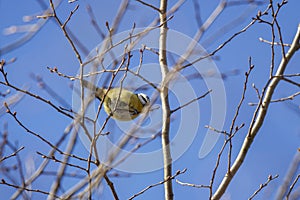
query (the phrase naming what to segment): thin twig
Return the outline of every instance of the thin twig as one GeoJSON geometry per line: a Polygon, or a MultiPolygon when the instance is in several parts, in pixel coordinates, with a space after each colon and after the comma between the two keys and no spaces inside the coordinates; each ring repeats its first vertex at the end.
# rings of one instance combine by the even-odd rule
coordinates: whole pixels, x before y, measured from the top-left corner
{"type": "Polygon", "coordinates": [[[122,158],[121,157],[119,161],[115,163],[113,167],[117,166],[124,161],[135,152],[142,147],[149,143],[155,139],[159,136],[161,136],[161,132],[157,132],[159,133],[154,134],[147,140],[142,143],[139,143],[132,149],[122,158]]]}
{"type": "Polygon", "coordinates": [[[182,105],[181,105],[178,107],[172,110],[171,109],[171,113],[173,113],[179,110],[180,109],[181,109],[191,104],[192,103],[201,99],[208,95],[208,94],[212,92],[211,88],[210,90],[209,90],[204,94],[198,97],[193,99],[186,103],[182,105]]]}
{"type": "Polygon", "coordinates": [[[252,200],[263,188],[267,187],[268,184],[273,180],[279,177],[279,175],[275,175],[275,176],[270,175],[269,174],[268,179],[265,183],[261,184],[259,188],[250,196],[248,200],[252,200]]]}
{"type": "MultiPolygon", "coordinates": [[[[15,49],[22,46],[23,45],[30,41],[42,28],[49,20],[51,18],[47,17],[45,18],[39,19],[38,22],[29,29],[26,34],[19,38],[15,41],[1,48],[0,49],[0,55],[3,55],[10,52],[15,49]]],[[[50,15],[50,7],[43,12],[43,15],[48,16],[50,15]]],[[[56,5],[57,8],[63,1],[61,0],[59,0],[56,5]]]]}
{"type": "MultiPolygon", "coordinates": [[[[193,65],[198,62],[202,60],[213,56],[218,52],[224,47],[228,44],[235,38],[241,34],[245,32],[259,20],[255,18],[251,21],[251,22],[242,29],[239,31],[235,33],[224,42],[220,45],[214,50],[210,53],[206,55],[200,55],[202,56],[189,63],[185,65],[180,66],[180,69],[177,70],[181,70],[193,65]]],[[[221,8],[225,9],[224,5],[222,5],[222,3],[224,4],[225,3],[221,1],[219,5],[218,6],[219,8],[217,9],[216,7],[215,11],[216,13],[218,9],[218,13],[220,14],[221,8]]],[[[266,15],[268,12],[269,8],[267,8],[263,13],[262,11],[261,15],[266,15]]],[[[195,36],[194,39],[196,38],[195,36]]]]}
{"type": "MultiPolygon", "coordinates": [[[[80,174],[76,171],[79,171],[77,170],[73,172],[65,173],[64,174],[65,177],[69,177],[74,178],[81,179],[85,177],[85,175],[81,174],[80,174]]],[[[53,176],[56,176],[57,175],[57,171],[45,171],[44,170],[43,175],[53,176]]]]}
{"type": "Polygon", "coordinates": [[[42,157],[42,158],[52,160],[57,163],[60,163],[65,164],[71,167],[72,167],[85,171],[85,168],[81,167],[81,166],[69,163],[66,162],[61,160],[57,159],[54,155],[50,157],[42,153],[37,151],[36,153],[42,157]]]}
{"type": "Polygon", "coordinates": [[[199,2],[197,0],[193,0],[193,4],[195,15],[195,19],[199,28],[200,27],[203,25],[203,21],[202,21],[200,13],[200,9],[199,2]]]}
{"type": "Polygon", "coordinates": [[[288,79],[284,77],[282,77],[282,80],[287,81],[285,82],[291,83],[291,84],[296,86],[299,87],[300,87],[300,83],[298,83],[289,79],[288,79]]]}
{"type": "Polygon", "coordinates": [[[52,67],[47,67],[48,70],[52,73],[54,73],[58,75],[59,76],[66,78],[70,80],[72,80],[76,79],[76,77],[67,75],[61,72],[60,73],[57,67],[51,68],[52,67]]]}
{"type": "Polygon", "coordinates": [[[5,85],[11,88],[15,89],[15,90],[28,95],[45,103],[49,105],[59,112],[70,118],[73,118],[73,116],[66,112],[65,112],[57,106],[51,102],[51,101],[41,97],[41,96],[34,94],[25,89],[22,89],[16,86],[11,84],[8,79],[7,74],[7,73],[4,69],[5,65],[5,61],[3,60],[1,61],[0,62],[0,72],[3,76],[5,81],[4,82],[0,81],[0,84],[5,85]]]}
{"type": "Polygon", "coordinates": [[[62,97],[46,83],[41,76],[33,74],[32,75],[31,77],[36,81],[37,81],[38,86],[42,89],[46,91],[45,92],[49,94],[49,95],[63,106],[70,109],[71,107],[67,101],[62,97]]]}
{"type": "Polygon", "coordinates": [[[223,130],[219,130],[211,126],[207,125],[205,125],[205,128],[207,128],[217,133],[227,135],[225,136],[230,136],[230,132],[229,134],[228,132],[223,130]]]}
{"type": "MultiPolygon", "coordinates": [[[[25,187],[12,184],[8,183],[3,179],[1,179],[0,184],[9,186],[10,187],[11,187],[25,191],[39,193],[47,195],[48,195],[52,194],[47,191],[45,191],[37,189],[33,189],[25,187]]],[[[60,197],[55,195],[54,197],[58,199],[62,199],[60,197]]]]}
{"type": "MultiPolygon", "coordinates": [[[[49,163],[49,159],[45,159],[39,166],[31,176],[27,178],[23,185],[25,187],[33,183],[44,171],[44,170],[49,163]]],[[[49,151],[48,156],[50,157],[54,155],[56,151],[56,149],[65,141],[66,137],[72,129],[73,127],[73,123],[72,123],[68,126],[67,127],[62,135],[54,145],[56,148],[53,148],[49,151]]],[[[24,189],[20,188],[11,196],[11,198],[12,200],[16,199],[22,194],[24,189]]]]}
{"type": "Polygon", "coordinates": [[[22,147],[21,147],[17,150],[11,154],[7,156],[3,157],[0,159],[0,163],[9,158],[12,157],[16,156],[19,152],[25,148],[23,145],[22,147]]]}
{"type": "Polygon", "coordinates": [[[231,140],[239,130],[243,127],[244,127],[244,123],[238,127],[236,127],[236,121],[239,115],[241,107],[242,106],[244,101],[248,83],[249,77],[254,67],[254,65],[252,65],[251,57],[249,57],[249,68],[247,72],[245,72],[245,78],[243,90],[241,96],[241,98],[238,104],[234,115],[230,126],[230,130],[228,134],[226,131],[216,130],[214,130],[218,133],[221,133],[228,137],[224,142],[224,143],[218,155],[216,163],[212,173],[212,176],[210,182],[210,198],[212,197],[213,193],[212,189],[215,181],[216,174],[220,164],[221,160],[221,156],[222,156],[226,146],[229,142],[228,160],[227,167],[229,169],[231,165],[232,142],[232,140],[231,140]]]}
{"type": "Polygon", "coordinates": [[[135,0],[138,2],[153,9],[159,12],[160,14],[161,10],[160,9],[151,4],[145,2],[141,0],[135,0]]]}
{"type": "Polygon", "coordinates": [[[187,169],[185,169],[181,171],[179,169],[175,174],[175,175],[170,176],[165,179],[164,180],[154,184],[148,186],[139,192],[135,194],[127,200],[131,200],[142,194],[148,190],[159,185],[161,185],[172,180],[179,175],[185,173],[187,169]]]}
{"type": "MultiPolygon", "coordinates": [[[[285,101],[290,100],[294,100],[295,97],[299,95],[300,95],[300,92],[297,92],[289,96],[273,100],[270,101],[270,103],[282,102],[285,101]]],[[[248,103],[249,106],[253,106],[259,104],[257,103],[248,103]]]]}
{"type": "Polygon", "coordinates": [[[198,185],[189,183],[185,183],[180,181],[177,179],[176,178],[176,183],[177,183],[183,186],[186,186],[198,188],[210,188],[210,186],[206,185],[198,185]]]}
{"type": "Polygon", "coordinates": [[[6,112],[12,116],[14,120],[18,123],[18,125],[24,129],[24,130],[32,135],[33,135],[41,140],[47,144],[52,148],[57,150],[58,151],[62,154],[63,154],[63,152],[50,142],[39,134],[33,131],[28,128],[18,119],[17,114],[16,112],[12,112],[6,103],[4,103],[4,105],[7,109],[7,111],[6,112]]]}
{"type": "MultiPolygon", "coordinates": [[[[263,123],[272,97],[275,89],[281,79],[276,77],[268,81],[266,90],[260,105],[258,105],[257,110],[254,114],[248,133],[244,140],[244,142],[240,150],[238,155],[230,169],[223,178],[221,183],[215,192],[212,198],[213,200],[220,199],[226,190],[232,179],[235,175],[239,169],[242,164],[255,137],[259,131],[263,123]]],[[[297,33],[296,33],[291,47],[287,53],[282,59],[280,64],[277,70],[276,75],[277,76],[283,75],[286,68],[290,60],[294,54],[300,47],[299,40],[300,42],[300,23],[298,27],[297,33]]]]}
{"type": "Polygon", "coordinates": [[[228,170],[230,169],[232,160],[232,141],[231,139],[234,133],[233,133],[236,121],[239,115],[240,110],[242,105],[243,105],[245,98],[248,82],[250,74],[254,68],[254,66],[252,63],[252,59],[253,58],[249,57],[249,69],[245,74],[245,78],[243,90],[241,97],[241,98],[238,105],[237,106],[235,114],[232,120],[232,122],[230,126],[229,136],[230,136],[228,140],[229,140],[229,146],[228,157],[228,161],[227,166],[228,170]]]}
{"type": "Polygon", "coordinates": [[[119,200],[119,198],[117,194],[116,190],[113,183],[109,178],[106,173],[104,176],[104,178],[106,181],[111,190],[115,200],[119,200]]]}
{"type": "Polygon", "coordinates": [[[286,200],[288,200],[290,195],[294,188],[296,184],[300,178],[300,174],[297,175],[297,176],[290,187],[286,196],[286,200]]]}
{"type": "Polygon", "coordinates": [[[53,16],[57,22],[58,23],[66,38],[70,44],[80,64],[82,64],[82,59],[80,54],[78,50],[70,36],[66,29],[66,26],[67,24],[70,20],[72,16],[77,10],[79,8],[78,5],[77,5],[73,11],[71,11],[66,21],[63,24],[61,21],[58,17],[56,13],[56,9],[53,3],[53,0],[49,0],[51,9],[52,9],[53,14],[52,18],[53,16]]]}
{"type": "Polygon", "coordinates": [[[273,42],[273,43],[260,37],[259,40],[261,42],[262,42],[272,45],[272,44],[275,45],[282,45],[287,47],[291,47],[291,44],[282,44],[278,42],[273,42]]]}
{"type": "Polygon", "coordinates": [[[278,189],[276,193],[275,199],[278,200],[282,200],[287,193],[288,191],[288,187],[289,187],[291,183],[293,178],[297,173],[298,167],[299,169],[300,159],[300,150],[296,151],[294,156],[287,170],[286,174],[283,179],[282,183],[278,189]]]}
{"type": "Polygon", "coordinates": [[[259,90],[255,85],[253,82],[252,86],[254,89],[256,93],[258,99],[260,102],[261,96],[259,90]]]}

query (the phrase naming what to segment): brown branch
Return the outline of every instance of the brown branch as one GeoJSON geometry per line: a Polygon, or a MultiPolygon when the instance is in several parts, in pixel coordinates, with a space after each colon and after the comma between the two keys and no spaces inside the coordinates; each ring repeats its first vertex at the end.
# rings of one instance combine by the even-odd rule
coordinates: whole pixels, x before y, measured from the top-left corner
{"type": "Polygon", "coordinates": [[[161,132],[157,132],[159,133],[154,134],[147,140],[142,143],[138,143],[134,148],[130,150],[128,154],[127,154],[117,162],[115,163],[113,167],[117,166],[118,165],[124,161],[135,152],[142,147],[149,143],[155,139],[159,136],[161,136],[161,132]]]}
{"type": "Polygon", "coordinates": [[[54,104],[49,100],[43,98],[38,95],[32,93],[25,89],[22,89],[18,87],[13,85],[8,81],[7,72],[6,73],[4,69],[5,63],[5,61],[3,60],[1,61],[0,62],[0,72],[3,76],[5,81],[4,82],[0,81],[0,84],[5,85],[11,88],[15,89],[15,90],[28,95],[41,101],[49,105],[59,112],[70,118],[73,118],[73,116],[66,112],[65,112],[57,106],[54,104]]]}
{"type": "Polygon", "coordinates": [[[297,176],[290,187],[288,192],[286,196],[286,200],[288,200],[290,195],[294,188],[296,184],[300,178],[300,174],[297,175],[297,176]]]}
{"type": "Polygon", "coordinates": [[[226,146],[229,142],[229,147],[227,168],[229,169],[231,165],[232,142],[232,140],[231,140],[239,130],[243,127],[244,127],[244,123],[242,124],[238,127],[236,127],[236,122],[237,118],[239,115],[241,107],[244,101],[248,83],[249,77],[254,67],[251,61],[251,56],[249,59],[249,68],[247,72],[245,72],[245,79],[242,94],[241,93],[241,98],[238,104],[234,115],[230,126],[230,130],[227,136],[227,132],[218,130],[215,132],[219,133],[217,132],[224,134],[228,137],[224,142],[223,146],[218,154],[217,159],[212,175],[210,182],[210,199],[212,198],[213,192],[212,190],[215,179],[221,160],[221,156],[222,156],[226,146]]]}
{"type": "Polygon", "coordinates": [[[0,163],[9,158],[12,157],[16,156],[19,152],[25,148],[23,145],[22,147],[17,150],[11,154],[7,156],[3,157],[0,159],[0,163]]]}
{"type": "MultiPolygon", "coordinates": [[[[24,98],[25,94],[21,92],[17,92],[17,93],[8,97],[4,99],[4,101],[8,106],[12,107],[19,103],[23,98],[24,98]]],[[[0,117],[5,113],[6,109],[4,105],[0,105],[0,117]]],[[[24,90],[27,90],[28,87],[24,86],[26,87],[23,87],[24,90]]],[[[7,91],[11,92],[10,91],[9,88],[7,91]]]]}
{"type": "Polygon", "coordinates": [[[78,165],[75,165],[58,159],[53,155],[52,156],[48,156],[42,153],[37,151],[36,153],[39,155],[44,159],[48,159],[53,161],[57,163],[60,163],[68,165],[68,166],[76,168],[81,170],[86,171],[86,169],[78,165]]]}
{"type": "Polygon", "coordinates": [[[266,90],[262,100],[260,104],[258,105],[257,110],[254,114],[248,133],[244,140],[244,142],[240,150],[238,155],[230,169],[228,170],[221,183],[215,192],[212,198],[213,200],[220,199],[226,190],[232,179],[235,175],[239,169],[242,164],[255,137],[259,131],[263,123],[272,97],[275,89],[280,81],[280,78],[277,78],[278,76],[283,75],[286,68],[290,60],[293,56],[295,52],[299,49],[300,45],[299,43],[300,39],[300,23],[298,27],[297,33],[296,33],[291,47],[287,53],[282,59],[276,73],[276,77],[268,81],[266,90]]]}
{"type": "Polygon", "coordinates": [[[104,178],[106,181],[111,190],[115,200],[119,200],[119,198],[117,194],[116,190],[112,181],[111,182],[109,178],[106,173],[104,176],[104,178]]]}
{"type": "MultiPolygon", "coordinates": [[[[239,31],[235,33],[224,42],[220,45],[214,50],[210,53],[206,55],[202,56],[187,64],[179,67],[181,68],[179,69],[177,70],[181,70],[193,65],[198,62],[202,60],[213,56],[218,52],[224,47],[228,44],[235,38],[241,34],[245,32],[259,20],[256,18],[254,18],[251,22],[242,29],[239,31]]],[[[217,9],[216,7],[215,12],[217,12],[217,10],[219,15],[222,7],[224,10],[224,2],[221,1],[219,5],[218,6],[219,8],[217,9]]],[[[269,7],[263,12],[259,12],[259,14],[260,16],[267,15],[269,9],[270,9],[269,7]]],[[[202,34],[203,33],[199,34],[202,35],[202,34]]],[[[196,38],[197,39],[195,36],[194,39],[196,38]]]]}
{"type": "Polygon", "coordinates": [[[198,97],[193,99],[186,103],[182,105],[181,105],[178,107],[172,110],[171,109],[171,114],[179,110],[180,109],[181,109],[191,104],[192,103],[201,99],[208,95],[208,94],[212,92],[211,88],[210,90],[209,90],[204,94],[198,97]]]}
{"type": "MultiPolygon", "coordinates": [[[[228,161],[227,166],[228,170],[230,170],[232,159],[232,143],[231,136],[234,136],[234,133],[233,133],[235,126],[237,118],[238,118],[241,107],[243,105],[245,98],[247,87],[249,79],[250,74],[254,68],[254,64],[253,66],[251,57],[249,57],[249,69],[245,74],[245,79],[243,87],[243,91],[241,97],[241,98],[237,106],[235,114],[232,120],[232,122],[230,126],[229,137],[229,146],[228,157],[228,161]]],[[[236,129],[235,132],[237,132],[236,129]]]]}
{"type": "Polygon", "coordinates": [[[250,5],[252,6],[249,7],[241,12],[242,13],[234,18],[236,19],[234,19],[220,27],[213,33],[209,34],[209,36],[203,40],[202,45],[202,46],[206,48],[210,46],[224,35],[224,33],[227,33],[231,31],[239,25],[248,20],[250,15],[252,15],[254,10],[258,9],[257,8],[257,6],[250,5]]]}
{"type": "MultiPolygon", "coordinates": [[[[78,137],[78,133],[76,129],[75,128],[73,132],[71,135],[66,148],[65,153],[67,154],[64,154],[63,159],[62,161],[58,161],[61,163],[59,170],[58,168],[57,174],[55,180],[52,184],[50,190],[50,195],[48,196],[48,200],[52,199],[56,196],[59,189],[61,185],[62,180],[64,177],[65,171],[67,166],[69,166],[77,168],[82,170],[86,172],[86,169],[77,165],[73,165],[75,164],[68,163],[70,157],[69,155],[73,150],[76,143],[76,141],[78,137]]],[[[51,159],[53,159],[56,157],[52,156],[51,159]]],[[[53,160],[57,162],[57,159],[53,160]]]]}
{"type": "Polygon", "coordinates": [[[185,173],[187,169],[185,169],[181,171],[179,169],[175,174],[175,175],[170,176],[165,179],[164,180],[154,184],[148,186],[139,192],[135,194],[127,200],[131,200],[142,194],[148,190],[159,185],[161,185],[167,182],[169,182],[179,175],[185,173]]]}
{"type": "Polygon", "coordinates": [[[11,112],[11,111],[7,104],[5,102],[4,105],[7,109],[7,111],[6,112],[12,116],[14,120],[18,123],[18,125],[24,129],[24,130],[32,135],[33,135],[41,140],[47,144],[51,147],[56,150],[62,154],[63,154],[63,152],[50,142],[39,134],[33,131],[32,131],[23,124],[17,117],[17,112],[11,112]]]}
{"type": "Polygon", "coordinates": [[[70,76],[63,73],[59,71],[57,67],[52,67],[54,68],[48,67],[46,68],[52,73],[54,73],[58,75],[59,76],[66,78],[70,80],[72,80],[77,79],[73,76],[70,76]]]}
{"type": "MultiPolygon", "coordinates": [[[[294,100],[295,97],[299,95],[300,95],[300,92],[297,92],[289,96],[273,100],[270,101],[270,103],[282,102],[285,101],[290,100],[294,100]]],[[[248,103],[248,105],[253,106],[259,104],[257,103],[248,103]]]]}
{"type": "Polygon", "coordinates": [[[161,12],[161,10],[153,5],[145,2],[141,0],[135,0],[138,2],[153,9],[159,12],[160,14],[161,12]]]}
{"type": "Polygon", "coordinates": [[[252,86],[256,93],[257,97],[259,101],[261,100],[261,96],[259,90],[255,85],[256,84],[252,83],[252,86]]]}
{"type": "Polygon", "coordinates": [[[225,148],[230,141],[231,143],[231,140],[241,128],[243,128],[245,124],[243,122],[240,126],[236,126],[233,133],[230,135],[229,133],[228,135],[226,134],[227,132],[225,131],[217,130],[213,128],[212,128],[215,132],[224,134],[226,136],[228,136],[228,139],[225,140],[222,147],[221,148],[220,152],[218,154],[217,160],[215,166],[213,170],[212,178],[211,178],[209,187],[208,187],[210,190],[210,195],[209,199],[211,199],[212,193],[213,195],[212,191],[216,175],[217,170],[219,167],[221,160],[221,156],[222,156],[225,149],[225,148]]]}
{"type": "MultiPolygon", "coordinates": [[[[107,171],[109,168],[104,166],[100,165],[95,171],[91,172],[90,176],[83,180],[68,191],[64,194],[62,195],[67,198],[73,196],[76,192],[87,184],[91,178],[94,178],[92,183],[83,191],[78,195],[81,196],[83,195],[89,190],[95,186],[101,181],[103,176],[107,171]]],[[[132,128],[132,129],[125,137],[120,140],[119,144],[118,144],[120,149],[125,145],[138,128],[138,126],[136,126],[132,128]]],[[[110,153],[112,154],[109,156],[109,162],[107,163],[112,163],[113,159],[119,154],[119,150],[114,151],[110,153]]],[[[142,36],[151,30],[153,30],[153,27],[151,27],[146,29],[146,31],[144,31],[136,36],[136,37],[140,37],[142,36]]],[[[114,47],[110,47],[104,52],[103,52],[101,56],[107,52],[114,47]]],[[[88,62],[84,64],[87,64],[97,57],[95,57],[88,61],[88,62]]],[[[144,119],[141,119],[138,124],[142,123],[144,119]]],[[[164,24],[160,24],[157,28],[161,27],[164,24]]],[[[121,10],[125,7],[121,5],[121,10]]],[[[133,38],[132,37],[125,39],[127,40],[131,38],[133,38]]],[[[122,41],[118,44],[118,45],[122,43],[122,41]]],[[[165,23],[165,22],[166,21],[162,22],[165,23]]],[[[128,1],[123,1],[126,2],[128,1]]]]}
{"type": "MultiPolygon", "coordinates": [[[[62,97],[46,83],[41,76],[37,75],[32,73],[31,75],[31,79],[32,78],[37,82],[38,86],[42,89],[54,99],[59,103],[66,108],[70,109],[71,107],[67,101],[62,97]]],[[[67,109],[62,109],[65,110],[67,109]]]]}
{"type": "MultiPolygon", "coordinates": [[[[48,195],[52,194],[50,193],[49,192],[37,189],[33,189],[25,187],[12,184],[8,183],[3,179],[1,179],[0,184],[9,186],[10,187],[18,189],[24,191],[39,193],[47,195],[48,195]]],[[[55,196],[55,198],[59,199],[63,199],[59,197],[60,196],[55,196]]]]}
{"type": "Polygon", "coordinates": [[[296,86],[299,87],[300,87],[300,83],[298,83],[289,79],[288,79],[284,77],[281,79],[289,83],[291,83],[291,84],[296,86]]]}
{"type": "MultiPolygon", "coordinates": [[[[20,47],[30,41],[42,28],[48,21],[49,19],[49,17],[45,17],[38,20],[38,22],[32,26],[30,27],[32,28],[28,29],[27,33],[22,36],[15,41],[1,48],[0,49],[0,55],[3,55],[10,52],[19,47],[20,47]]],[[[50,14],[50,7],[43,12],[44,17],[45,16],[49,16],[50,14]]],[[[64,1],[60,0],[59,0],[56,6],[57,7],[64,1]]],[[[39,18],[38,16],[35,17],[39,18]]]]}
{"type": "Polygon", "coordinates": [[[275,175],[275,176],[270,175],[269,174],[268,179],[265,183],[261,184],[259,188],[252,194],[248,200],[252,200],[263,188],[267,187],[268,184],[273,180],[279,177],[279,175],[275,175]]]}
{"type": "MultiPolygon", "coordinates": [[[[25,182],[23,183],[24,187],[25,187],[31,184],[43,173],[49,162],[48,158],[47,160],[46,158],[39,166],[31,176],[27,178],[25,182]]],[[[57,147],[55,148],[53,148],[49,151],[48,156],[50,157],[54,155],[56,151],[56,149],[62,144],[73,127],[73,126],[72,122],[71,125],[67,126],[67,127],[61,137],[59,138],[58,142],[56,142],[54,146],[57,147]]],[[[12,195],[11,199],[17,199],[23,192],[23,190],[24,189],[20,188],[12,195]]],[[[74,157],[76,157],[75,154],[74,157]]]]}
{"type": "Polygon", "coordinates": [[[82,62],[82,59],[77,48],[74,43],[66,29],[66,26],[67,24],[70,20],[73,14],[77,11],[78,7],[78,4],[73,11],[71,11],[66,21],[63,24],[61,21],[58,17],[56,11],[55,7],[53,3],[53,0],[49,0],[51,9],[52,9],[53,15],[54,18],[59,25],[64,34],[66,38],[70,44],[81,66],[82,62]]]}

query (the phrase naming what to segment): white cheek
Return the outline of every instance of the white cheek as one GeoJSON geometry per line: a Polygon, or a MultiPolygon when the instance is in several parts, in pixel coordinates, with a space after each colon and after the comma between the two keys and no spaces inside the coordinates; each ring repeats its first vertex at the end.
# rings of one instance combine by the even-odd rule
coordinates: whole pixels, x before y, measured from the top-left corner
{"type": "Polygon", "coordinates": [[[149,98],[144,94],[139,94],[137,95],[140,101],[143,105],[145,105],[149,102],[149,98]]]}

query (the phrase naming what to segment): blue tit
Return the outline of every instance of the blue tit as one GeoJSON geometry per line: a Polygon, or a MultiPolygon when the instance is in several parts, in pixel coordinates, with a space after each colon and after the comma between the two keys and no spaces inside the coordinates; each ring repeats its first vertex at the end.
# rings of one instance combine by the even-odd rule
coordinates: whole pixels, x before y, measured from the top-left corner
{"type": "Polygon", "coordinates": [[[142,93],[134,93],[126,89],[122,88],[115,88],[107,89],[94,86],[93,84],[83,79],[83,86],[93,91],[94,91],[96,98],[103,102],[105,112],[113,118],[117,120],[124,121],[129,121],[135,119],[139,114],[143,112],[143,108],[150,103],[150,99],[146,94],[142,93]]]}

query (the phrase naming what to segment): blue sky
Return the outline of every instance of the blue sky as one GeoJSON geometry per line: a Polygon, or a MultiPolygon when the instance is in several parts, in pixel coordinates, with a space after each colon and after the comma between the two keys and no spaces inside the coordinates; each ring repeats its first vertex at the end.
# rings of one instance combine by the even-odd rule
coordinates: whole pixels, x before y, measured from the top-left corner
{"type": "MultiPolygon", "coordinates": [[[[251,148],[242,166],[226,192],[225,196],[231,199],[246,199],[265,181],[269,175],[280,175],[266,189],[261,192],[257,199],[268,199],[272,198],[280,185],[300,142],[299,111],[299,96],[293,102],[275,103],[271,104],[264,123],[251,148]]],[[[225,124],[223,129],[228,131],[243,89],[244,74],[248,69],[248,60],[250,56],[255,67],[250,77],[245,101],[237,120],[237,124],[245,123],[245,127],[237,134],[233,141],[233,156],[236,156],[241,146],[252,118],[255,107],[248,106],[248,102],[257,102],[256,92],[251,86],[252,82],[260,91],[266,83],[269,73],[271,50],[269,45],[258,40],[261,37],[267,40],[271,40],[270,26],[257,23],[244,33],[236,37],[217,54],[218,58],[215,62],[220,72],[227,74],[232,71],[239,70],[238,74],[228,76],[224,81],[226,96],[226,117],[225,124]]],[[[0,55],[2,59],[9,60],[16,57],[16,62],[6,66],[9,80],[14,84],[20,87],[26,85],[30,86],[30,91],[52,101],[57,105],[61,105],[37,85],[31,74],[38,75],[67,102],[72,105],[72,90],[70,86],[72,82],[49,72],[46,67],[57,67],[62,72],[69,75],[77,75],[79,64],[73,51],[60,29],[54,20],[49,20],[39,32],[28,42],[13,51],[0,55]]],[[[198,153],[207,129],[203,127],[209,123],[210,117],[210,103],[208,98],[199,101],[201,121],[199,121],[199,129],[193,142],[180,158],[175,161],[173,167],[174,172],[187,168],[187,172],[177,177],[180,181],[208,185],[216,161],[217,155],[223,143],[223,136],[219,139],[212,151],[204,159],[199,159],[198,153]]],[[[61,19],[65,19],[78,3],[79,8],[67,26],[86,48],[90,51],[103,41],[91,24],[86,9],[87,4],[92,7],[101,30],[106,31],[105,22],[112,23],[120,1],[79,1],[70,5],[65,0],[56,11],[61,19]]],[[[69,118],[59,114],[51,107],[33,98],[27,96],[13,108],[19,118],[27,127],[54,142],[60,137],[67,125],[71,122],[69,118]]],[[[267,3],[259,6],[235,6],[226,8],[204,35],[200,42],[210,52],[247,25],[259,10],[265,10],[267,3]],[[245,16],[239,22],[207,43],[212,35],[244,13],[245,16]]],[[[0,49],[21,37],[25,33],[20,33],[9,35],[4,34],[4,30],[12,25],[20,26],[33,24],[37,21],[23,22],[24,16],[40,15],[43,8],[36,0],[19,1],[13,0],[7,1],[1,0],[0,5],[1,10],[0,37],[0,49]]],[[[2,134],[4,123],[8,124],[8,139],[26,148],[19,154],[28,164],[32,158],[36,168],[43,160],[35,151],[46,153],[50,150],[45,143],[27,133],[8,115],[2,115],[0,119],[0,130],[2,134]]],[[[126,177],[112,178],[121,199],[128,198],[149,185],[161,181],[163,177],[162,169],[151,172],[139,174],[130,174],[118,172],[126,177]]],[[[296,0],[290,0],[279,13],[278,20],[280,24],[284,42],[290,44],[298,27],[300,16],[300,2],[296,0]]],[[[197,25],[192,1],[186,1],[169,22],[167,27],[192,38],[195,33],[197,25]]],[[[158,16],[152,9],[143,6],[132,0],[129,8],[121,22],[118,33],[129,30],[135,21],[137,27],[145,27],[158,16]]],[[[209,190],[185,187],[174,182],[174,189],[175,199],[207,199],[209,190]]],[[[274,99],[288,96],[297,92],[298,88],[285,82],[281,82],[275,92],[274,99]]],[[[201,18],[205,20],[220,2],[219,1],[199,1],[201,18]]],[[[163,199],[163,186],[160,185],[147,191],[137,199],[163,199]]],[[[49,190],[53,176],[43,176],[31,186],[36,189],[49,190]]],[[[297,52],[287,67],[286,74],[299,73],[298,63],[300,62],[299,52],[297,52]]],[[[202,80],[191,80],[190,82],[197,95],[205,93],[207,88],[202,80]]],[[[216,180],[216,185],[219,183],[226,169],[226,155],[225,153],[216,180]]],[[[73,153],[87,158],[88,153],[79,141],[73,153]]],[[[6,200],[13,193],[14,189],[1,185],[0,192],[6,200]]],[[[159,137],[146,146],[144,150],[160,148],[159,137]]],[[[102,199],[112,199],[110,190],[104,182],[102,199]]],[[[276,47],[275,66],[277,67],[281,59],[280,47],[276,47]]],[[[156,57],[150,54],[144,58],[145,63],[157,63],[156,57]]],[[[79,180],[73,179],[67,179],[63,182],[65,189],[79,180]]],[[[138,52],[135,53],[131,62],[138,65],[138,52]]],[[[177,130],[179,121],[175,120],[170,130],[177,130]]],[[[50,171],[56,169],[57,163],[51,163],[47,169],[50,171]]],[[[11,165],[17,162],[13,159],[9,159],[4,164],[11,165]]],[[[172,106],[176,107],[177,100],[171,96],[172,106]]],[[[33,194],[33,199],[45,198],[39,194],[33,194]]],[[[6,90],[5,86],[0,85],[0,92],[6,90]]],[[[189,120],[196,120],[192,113],[189,120]]],[[[79,51],[84,59],[85,55],[83,51],[79,51]]],[[[112,122],[108,127],[109,129],[116,123],[112,122]]],[[[40,1],[47,5],[49,1],[40,1]]],[[[154,1],[154,5],[159,5],[158,1],[154,1]]],[[[173,0],[168,7],[174,5],[173,0]]],[[[5,100],[0,96],[0,102],[5,100]]],[[[276,41],[280,40],[276,34],[276,41]]],[[[189,74],[188,70],[182,73],[189,74]]],[[[114,139],[119,136],[110,136],[114,139]]],[[[76,160],[71,161],[79,164],[76,160]]],[[[299,78],[294,80],[299,82],[299,78]]],[[[70,172],[75,172],[70,168],[70,172]]],[[[176,115],[180,118],[181,114],[176,115]]]]}

